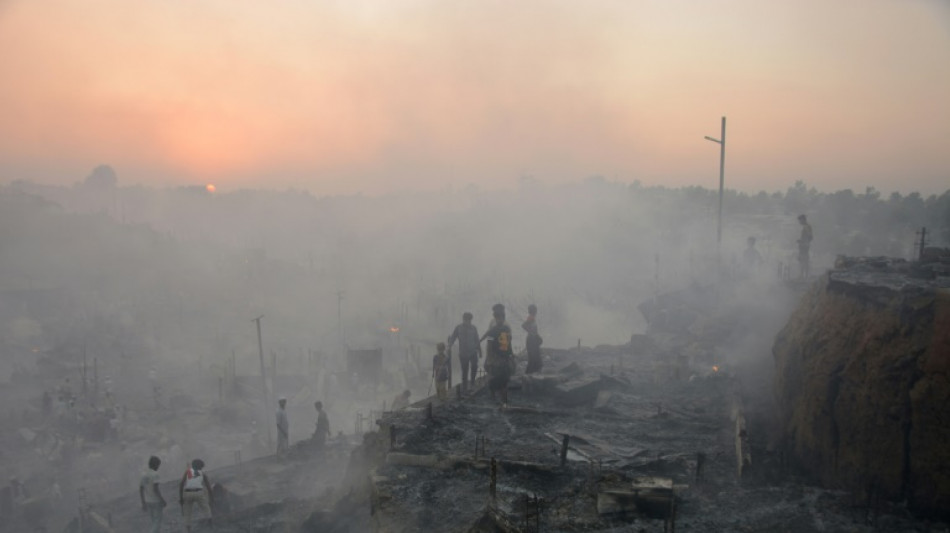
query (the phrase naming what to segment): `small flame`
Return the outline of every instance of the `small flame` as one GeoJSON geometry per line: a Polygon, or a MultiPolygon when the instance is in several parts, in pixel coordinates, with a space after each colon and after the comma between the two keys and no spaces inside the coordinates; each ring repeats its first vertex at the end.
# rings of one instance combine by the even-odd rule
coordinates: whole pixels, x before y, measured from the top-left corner
{"type": "Polygon", "coordinates": [[[396,326],[393,326],[389,328],[390,332],[395,333],[399,332],[400,330],[400,328],[396,326]]]}
{"type": "Polygon", "coordinates": [[[711,367],[713,372],[718,372],[720,368],[719,367],[718,365],[715,365],[711,367]]]}
{"type": "Polygon", "coordinates": [[[208,193],[212,193],[212,194],[216,192],[216,186],[213,184],[210,183],[206,185],[206,190],[208,193]]]}

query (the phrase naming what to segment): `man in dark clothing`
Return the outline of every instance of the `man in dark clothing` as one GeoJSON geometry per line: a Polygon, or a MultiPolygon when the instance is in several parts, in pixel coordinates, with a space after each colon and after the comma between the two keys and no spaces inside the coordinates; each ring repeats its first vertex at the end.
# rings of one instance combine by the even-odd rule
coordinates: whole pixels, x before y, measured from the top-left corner
{"type": "Polygon", "coordinates": [[[322,402],[316,401],[314,405],[317,412],[317,420],[315,426],[315,431],[313,437],[316,448],[320,449],[324,448],[326,440],[330,435],[330,431],[329,427],[328,418],[325,411],[324,412],[322,402]]]}
{"type": "Polygon", "coordinates": [[[477,370],[477,366],[481,353],[479,337],[476,326],[472,324],[473,314],[466,311],[463,315],[463,322],[457,326],[446,342],[450,353],[454,343],[458,339],[459,347],[459,357],[462,377],[461,381],[462,391],[466,392],[474,386],[477,370]]]}
{"type": "Polygon", "coordinates": [[[541,353],[541,349],[542,339],[538,332],[538,328],[536,320],[537,308],[533,303],[528,307],[529,315],[522,325],[522,328],[527,332],[526,347],[528,357],[528,361],[525,373],[529,374],[541,371],[543,364],[541,353]]]}
{"type": "Polygon", "coordinates": [[[798,259],[800,266],[800,278],[807,279],[810,273],[810,245],[813,239],[813,229],[807,221],[806,215],[802,214],[798,216],[798,220],[802,228],[800,237],[798,241],[799,251],[798,259]]]}
{"type": "Polygon", "coordinates": [[[511,345],[512,335],[511,328],[505,321],[505,307],[501,304],[496,304],[493,308],[493,319],[489,328],[483,336],[481,340],[488,338],[487,347],[487,353],[485,367],[489,377],[489,386],[493,401],[496,397],[496,393],[500,393],[503,408],[507,403],[507,390],[508,382],[513,371],[513,354],[511,345]]]}

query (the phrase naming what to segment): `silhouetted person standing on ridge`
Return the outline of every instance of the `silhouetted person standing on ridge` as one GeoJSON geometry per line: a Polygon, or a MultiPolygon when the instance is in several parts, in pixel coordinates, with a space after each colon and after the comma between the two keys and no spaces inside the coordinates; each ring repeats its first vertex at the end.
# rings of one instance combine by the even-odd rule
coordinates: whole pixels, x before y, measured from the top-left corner
{"type": "Polygon", "coordinates": [[[493,306],[493,319],[489,328],[481,339],[487,339],[485,368],[489,376],[489,386],[492,398],[496,400],[496,393],[500,394],[502,407],[506,407],[508,399],[507,391],[509,379],[513,372],[512,334],[510,326],[505,322],[505,307],[500,303],[493,306]]]}
{"type": "Polygon", "coordinates": [[[526,347],[528,359],[527,365],[525,373],[529,374],[541,371],[543,364],[541,352],[541,347],[543,340],[539,334],[536,320],[538,311],[536,305],[532,304],[528,308],[529,315],[522,325],[522,328],[527,332],[526,347]]]}
{"type": "Polygon", "coordinates": [[[465,392],[474,387],[477,370],[478,361],[481,351],[479,337],[477,329],[472,323],[473,315],[469,312],[464,312],[462,323],[457,325],[447,341],[447,345],[450,354],[454,343],[457,339],[459,343],[459,356],[461,371],[461,381],[462,391],[465,392]]]}
{"type": "Polygon", "coordinates": [[[445,352],[446,348],[445,343],[437,343],[437,353],[433,357],[433,363],[432,376],[436,384],[437,397],[444,402],[447,398],[447,385],[449,377],[449,372],[448,368],[450,363],[449,359],[445,352]]]}
{"type": "Polygon", "coordinates": [[[802,227],[801,234],[798,242],[799,252],[798,259],[800,266],[800,278],[807,279],[810,273],[810,245],[813,239],[813,229],[807,221],[806,215],[802,214],[798,216],[798,220],[802,227]]]}
{"type": "Polygon", "coordinates": [[[322,449],[325,445],[326,440],[330,436],[330,432],[328,418],[325,411],[324,412],[322,402],[316,401],[314,405],[318,415],[315,427],[314,440],[317,448],[322,449]]]}

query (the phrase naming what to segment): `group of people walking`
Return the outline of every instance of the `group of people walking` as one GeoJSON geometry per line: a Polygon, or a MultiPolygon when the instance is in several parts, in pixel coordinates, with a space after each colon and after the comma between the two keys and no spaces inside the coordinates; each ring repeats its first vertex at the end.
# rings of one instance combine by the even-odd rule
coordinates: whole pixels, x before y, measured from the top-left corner
{"type": "MultiPolygon", "coordinates": [[[[485,334],[479,337],[477,327],[472,323],[473,315],[469,311],[463,314],[462,323],[456,326],[446,343],[439,343],[433,359],[432,377],[436,385],[437,396],[441,399],[446,399],[451,365],[450,353],[446,353],[457,341],[459,346],[459,362],[462,374],[460,386],[463,393],[473,389],[477,374],[478,362],[482,355],[481,346],[482,341],[487,341],[484,368],[488,378],[488,385],[493,400],[500,400],[503,405],[507,404],[507,384],[515,369],[515,363],[512,345],[512,330],[506,319],[505,305],[499,303],[492,307],[492,319],[485,334]]],[[[528,361],[525,372],[529,374],[541,371],[543,364],[541,353],[542,338],[538,332],[537,317],[537,307],[533,304],[528,307],[529,313],[521,327],[527,332],[526,347],[528,361]]]]}

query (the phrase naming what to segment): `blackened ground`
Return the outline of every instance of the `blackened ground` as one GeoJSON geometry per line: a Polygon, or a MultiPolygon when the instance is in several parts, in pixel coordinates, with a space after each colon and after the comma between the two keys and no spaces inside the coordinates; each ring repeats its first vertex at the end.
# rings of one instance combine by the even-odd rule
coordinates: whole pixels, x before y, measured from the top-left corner
{"type": "Polygon", "coordinates": [[[665,379],[664,362],[650,356],[623,354],[623,348],[594,350],[548,351],[545,377],[514,379],[507,409],[500,409],[484,389],[465,398],[433,403],[431,419],[424,400],[408,410],[383,415],[382,426],[395,425],[395,445],[387,460],[373,472],[373,507],[376,530],[388,532],[532,531],[534,522],[526,520],[526,496],[542,498],[541,527],[543,531],[664,531],[665,522],[646,513],[629,513],[624,516],[598,514],[598,492],[629,489],[635,481],[651,476],[670,477],[676,487],[676,531],[812,532],[817,531],[943,531],[944,525],[911,520],[901,509],[860,501],[850,494],[807,486],[786,470],[780,453],[771,446],[769,409],[752,403],[763,385],[755,383],[745,388],[735,369],[721,368],[718,372],[691,364],[677,379],[665,379]],[[737,476],[735,453],[735,414],[747,412],[752,460],[741,480],[737,476]],[[560,466],[560,440],[565,433],[571,436],[567,465],[560,466]],[[490,496],[490,459],[495,458],[497,481],[495,499],[490,496]],[[706,454],[702,480],[696,479],[697,453],[706,454]],[[476,455],[476,440],[487,437],[484,454],[476,455]],[[557,371],[572,366],[570,373],[557,371]]]}

